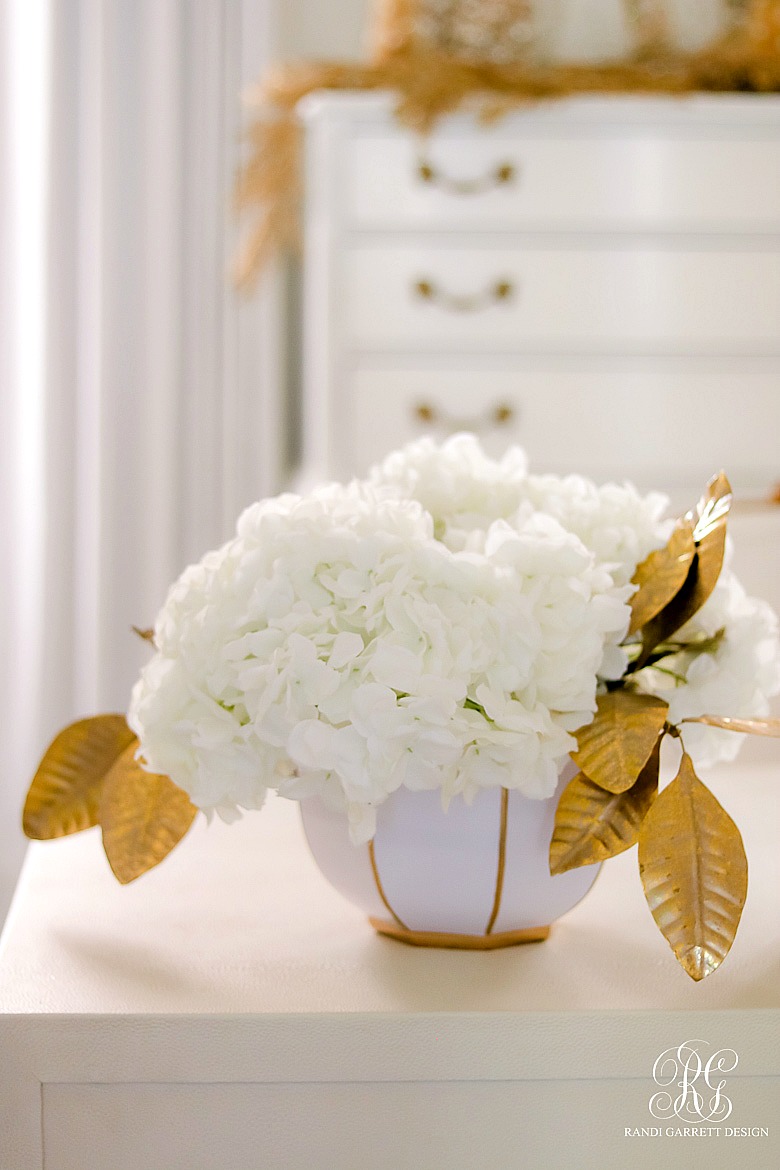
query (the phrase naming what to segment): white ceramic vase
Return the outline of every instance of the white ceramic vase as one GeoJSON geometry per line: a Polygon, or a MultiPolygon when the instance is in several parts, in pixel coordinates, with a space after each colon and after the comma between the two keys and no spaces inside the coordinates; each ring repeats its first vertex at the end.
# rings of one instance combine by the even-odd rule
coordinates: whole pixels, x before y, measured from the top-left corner
{"type": "Polygon", "coordinates": [[[555,795],[547,800],[531,800],[512,790],[483,790],[469,806],[459,798],[444,812],[439,791],[414,792],[400,788],[379,809],[375,839],[367,845],[353,846],[344,814],[327,808],[317,797],[301,802],[304,830],[316,863],[331,885],[366,914],[377,931],[417,945],[488,949],[547,938],[551,923],[576,905],[593,885],[600,866],[593,865],[551,877],[548,856],[558,795],[576,769],[566,766],[555,795]]]}

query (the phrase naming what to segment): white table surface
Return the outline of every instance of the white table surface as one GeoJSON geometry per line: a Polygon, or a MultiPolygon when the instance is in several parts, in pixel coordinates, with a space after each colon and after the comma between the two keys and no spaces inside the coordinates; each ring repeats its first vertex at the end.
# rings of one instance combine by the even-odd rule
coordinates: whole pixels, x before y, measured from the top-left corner
{"type": "Polygon", "coordinates": [[[655,927],[642,896],[635,849],[608,863],[587,898],[556,924],[547,942],[483,954],[416,949],[376,936],[363,917],[325,883],[307,851],[296,805],[277,799],[232,827],[199,818],[190,834],[162,865],[126,888],[116,883],[104,858],[97,830],[59,841],[31,844],[0,950],[0,1013],[213,1013],[558,1011],[567,1010],[777,1008],[780,1002],[780,761],[773,767],[765,750],[752,765],[738,762],[711,774],[710,786],[741,828],[749,860],[749,894],[737,939],[722,968],[698,985],[685,975],[655,927]]]}

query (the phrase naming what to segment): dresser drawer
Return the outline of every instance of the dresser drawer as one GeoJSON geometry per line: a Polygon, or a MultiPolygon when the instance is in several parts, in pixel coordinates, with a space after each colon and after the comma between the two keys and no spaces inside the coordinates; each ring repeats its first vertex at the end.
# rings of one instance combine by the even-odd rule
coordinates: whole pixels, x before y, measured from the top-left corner
{"type": "MultiPolygon", "coordinates": [[[[267,1170],[400,1170],[470,1170],[481,1165],[496,1170],[515,1170],[520,1165],[549,1168],[571,1165],[583,1170],[625,1165],[626,1136],[614,1119],[646,1122],[647,1078],[599,1078],[582,1075],[572,1056],[573,1075],[565,1079],[520,1077],[493,1081],[455,1080],[272,1084],[109,1085],[54,1085],[44,1087],[45,1170],[267,1170]],[[599,1141],[585,1139],[596,1132],[599,1141]]],[[[761,1120],[775,1115],[778,1085],[776,1076],[729,1080],[729,1087],[761,1120]]],[[[696,1140],[695,1155],[687,1155],[684,1164],[692,1170],[721,1170],[734,1164],[728,1137],[696,1140]],[[727,1159],[719,1156],[725,1144],[727,1159]]],[[[668,1170],[682,1164],[657,1139],[637,1140],[629,1147],[634,1170],[668,1170]]],[[[743,1170],[765,1170],[773,1157],[766,1141],[747,1142],[739,1163],[743,1170]]]]}
{"type": "Polygon", "coordinates": [[[477,432],[492,455],[499,455],[512,442],[526,447],[532,471],[568,474],[574,469],[599,481],[631,479],[643,490],[663,489],[673,496],[676,507],[690,506],[691,497],[718,468],[726,468],[739,498],[766,498],[780,478],[780,363],[755,363],[751,369],[734,363],[688,362],[602,363],[585,369],[537,360],[519,362],[517,368],[403,369],[364,365],[352,374],[349,405],[340,416],[342,448],[339,471],[346,475],[361,472],[396,446],[428,433],[439,439],[459,429],[477,432]]]}
{"type": "Polygon", "coordinates": [[[780,141],[771,137],[676,137],[651,128],[632,133],[624,126],[622,136],[596,136],[585,127],[585,136],[534,137],[508,134],[501,126],[497,130],[475,129],[470,135],[435,137],[427,143],[401,132],[354,138],[348,143],[346,206],[349,220],[355,227],[422,227],[433,230],[514,228],[571,230],[770,231],[780,226],[780,141]]]}
{"type": "Polygon", "coordinates": [[[505,246],[454,247],[431,244],[351,248],[343,258],[340,315],[346,343],[355,348],[429,347],[514,349],[548,347],[586,352],[601,349],[738,352],[754,350],[780,352],[780,241],[766,251],[744,247],[717,251],[691,248],[674,250],[635,244],[621,248],[537,248],[514,242],[505,246]]]}

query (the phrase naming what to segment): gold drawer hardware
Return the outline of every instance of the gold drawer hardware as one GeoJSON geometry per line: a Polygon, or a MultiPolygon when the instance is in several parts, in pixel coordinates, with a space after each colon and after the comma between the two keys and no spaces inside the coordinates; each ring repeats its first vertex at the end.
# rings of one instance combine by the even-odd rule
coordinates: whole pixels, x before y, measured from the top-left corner
{"type": "Polygon", "coordinates": [[[470,179],[457,179],[443,173],[426,158],[421,158],[418,163],[417,174],[420,181],[438,187],[451,194],[463,196],[479,195],[500,186],[512,184],[517,179],[517,169],[512,163],[500,163],[483,176],[470,179]]]}
{"type": "Polygon", "coordinates": [[[516,409],[510,405],[502,403],[488,409],[478,416],[469,418],[459,418],[426,402],[420,402],[413,407],[413,414],[416,422],[442,429],[449,433],[464,431],[479,433],[510,425],[517,417],[516,409]]]}
{"type": "Polygon", "coordinates": [[[470,295],[449,294],[428,278],[415,281],[414,290],[418,297],[435,303],[454,312],[475,312],[485,309],[498,302],[510,300],[514,295],[516,286],[509,280],[500,280],[495,282],[481,293],[470,295]]]}

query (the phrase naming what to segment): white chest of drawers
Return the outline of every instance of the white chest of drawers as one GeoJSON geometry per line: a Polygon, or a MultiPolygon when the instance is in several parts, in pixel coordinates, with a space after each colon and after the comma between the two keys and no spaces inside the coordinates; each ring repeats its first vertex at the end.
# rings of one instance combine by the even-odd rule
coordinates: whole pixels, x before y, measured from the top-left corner
{"type": "Polygon", "coordinates": [[[688,99],[591,99],[541,104],[485,128],[465,114],[448,118],[425,143],[395,122],[390,95],[325,94],[312,96],[301,106],[306,125],[306,223],[304,342],[304,450],[306,475],[342,477],[361,472],[389,449],[428,431],[476,430],[495,452],[515,440],[527,447],[534,469],[634,479],[642,488],[661,485],[685,499],[721,464],[727,467],[739,495],[764,497],[780,473],[780,99],[749,96],[699,96],[688,99]]]}

